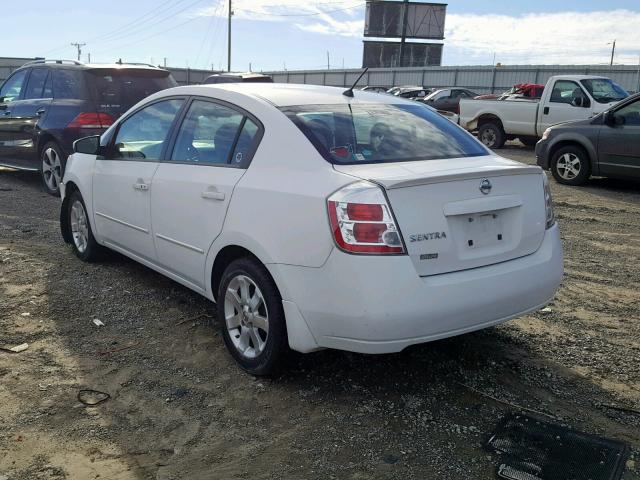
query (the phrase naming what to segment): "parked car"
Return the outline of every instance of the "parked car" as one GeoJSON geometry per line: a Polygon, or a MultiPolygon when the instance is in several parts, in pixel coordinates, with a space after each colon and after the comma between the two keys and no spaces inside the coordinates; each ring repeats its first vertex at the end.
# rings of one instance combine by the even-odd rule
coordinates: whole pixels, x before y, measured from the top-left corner
{"type": "Polygon", "coordinates": [[[425,97],[429,95],[432,90],[430,89],[418,86],[401,86],[390,88],[386,93],[403,98],[412,99],[420,99],[425,97]]]}
{"type": "Polygon", "coordinates": [[[423,105],[392,96],[320,86],[279,84],[228,85],[179,87],[154,94],[131,109],[102,135],[77,140],[62,185],[61,230],[80,260],[95,261],[104,247],[119,251],[216,302],[219,327],[226,346],[241,367],[256,375],[272,372],[290,348],[304,353],[327,347],[366,353],[398,352],[411,345],[485,328],[541,308],[552,299],[562,277],[562,246],[543,169],[496,156],[466,132],[423,105]]]}
{"type": "Polygon", "coordinates": [[[223,72],[223,73],[214,74],[206,78],[203,83],[206,84],[233,83],[273,83],[273,79],[268,75],[252,72],[246,72],[242,73],[236,72],[227,73],[223,72]]]}
{"type": "Polygon", "coordinates": [[[44,190],[53,195],[59,195],[59,185],[74,141],[88,135],[102,133],[123,113],[143,98],[160,90],[177,85],[169,71],[148,65],[132,64],[85,64],[75,61],[51,60],[38,60],[26,64],[13,72],[0,88],[0,165],[23,170],[35,171],[40,173],[44,190]]]}
{"type": "Polygon", "coordinates": [[[377,93],[387,93],[387,87],[383,86],[370,86],[368,85],[361,88],[362,91],[365,91],[377,93]]]}
{"type": "Polygon", "coordinates": [[[478,95],[476,93],[464,88],[448,88],[446,89],[439,89],[434,91],[422,100],[427,105],[431,106],[437,110],[446,111],[458,114],[460,101],[463,98],[472,98],[478,95]]]}
{"type": "Polygon", "coordinates": [[[602,113],[591,119],[564,123],[548,128],[536,146],[537,163],[543,168],[550,170],[558,182],[570,185],[580,185],[586,182],[591,175],[617,177],[640,178],[640,93],[624,100],[602,113]]]}
{"type": "Polygon", "coordinates": [[[482,143],[491,148],[501,148],[507,140],[518,138],[525,144],[533,146],[548,127],[555,124],[573,120],[587,119],[607,109],[629,95],[624,89],[608,78],[583,75],[564,75],[551,77],[546,84],[540,101],[512,100],[483,100],[465,99],[460,102],[460,125],[469,131],[476,132],[482,143]]]}

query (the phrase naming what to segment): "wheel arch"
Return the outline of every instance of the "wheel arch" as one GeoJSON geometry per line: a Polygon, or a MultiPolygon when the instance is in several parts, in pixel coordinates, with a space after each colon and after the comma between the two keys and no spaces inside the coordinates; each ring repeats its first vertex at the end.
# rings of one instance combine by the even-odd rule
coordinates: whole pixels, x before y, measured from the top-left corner
{"type": "Polygon", "coordinates": [[[504,131],[504,125],[500,117],[495,114],[491,113],[484,113],[479,115],[476,121],[477,127],[478,129],[482,126],[489,123],[493,123],[497,125],[504,131]]]}

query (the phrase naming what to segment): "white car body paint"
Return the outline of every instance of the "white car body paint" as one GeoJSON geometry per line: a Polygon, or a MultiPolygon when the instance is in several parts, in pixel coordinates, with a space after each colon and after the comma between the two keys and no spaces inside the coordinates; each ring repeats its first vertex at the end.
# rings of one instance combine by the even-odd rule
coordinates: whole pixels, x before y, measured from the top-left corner
{"type": "Polygon", "coordinates": [[[479,157],[384,164],[332,165],[325,161],[308,139],[274,105],[398,103],[415,104],[396,97],[356,91],[354,99],[341,95],[342,89],[272,84],[225,84],[213,86],[180,87],[156,93],[132,108],[130,113],[151,101],[170,96],[199,96],[225,101],[253,114],[264,126],[264,135],[248,169],[157,162],[143,171],[101,171],[95,156],[76,153],[69,158],[61,192],[64,199],[71,181],[83,196],[96,241],[138,261],[213,300],[211,271],[218,252],[229,245],[244,247],[268,268],[282,296],[290,347],[303,353],[326,347],[369,353],[397,352],[410,345],[492,326],[541,307],[551,301],[563,275],[562,247],[557,224],[546,229],[542,170],[490,154],[479,157]],[[352,255],[337,248],[329,224],[326,199],[341,188],[363,179],[379,185],[387,196],[408,252],[402,255],[352,255]],[[460,242],[466,231],[460,217],[488,212],[504,212],[505,245],[481,247],[469,254],[460,242]],[[440,231],[449,232],[447,238],[410,242],[410,236],[440,231]],[[487,177],[494,185],[490,197],[479,192],[480,182],[487,177]],[[440,256],[431,264],[420,258],[435,249],[440,256]],[[130,226],[111,220],[103,215],[129,218],[130,226]],[[135,190],[132,185],[141,178],[149,190],[135,190]],[[145,210],[148,201],[149,218],[135,217],[145,210]],[[213,198],[202,198],[205,191],[213,192],[213,198]],[[112,205],[104,206],[107,195],[112,205]]]}

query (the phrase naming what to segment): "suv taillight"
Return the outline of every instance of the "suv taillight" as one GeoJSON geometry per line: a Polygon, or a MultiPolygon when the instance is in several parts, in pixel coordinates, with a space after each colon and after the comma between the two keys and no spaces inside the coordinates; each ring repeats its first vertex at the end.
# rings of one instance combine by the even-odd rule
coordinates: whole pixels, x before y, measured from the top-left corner
{"type": "Polygon", "coordinates": [[[103,112],[84,112],[77,115],[67,126],[67,128],[82,128],[99,129],[106,128],[112,125],[114,121],[112,116],[103,112]]]}
{"type": "Polygon", "coordinates": [[[391,209],[380,187],[369,182],[361,181],[346,186],[330,196],[327,201],[331,229],[337,246],[343,250],[350,253],[379,254],[404,254],[405,252],[400,233],[393,217],[391,209]]]}

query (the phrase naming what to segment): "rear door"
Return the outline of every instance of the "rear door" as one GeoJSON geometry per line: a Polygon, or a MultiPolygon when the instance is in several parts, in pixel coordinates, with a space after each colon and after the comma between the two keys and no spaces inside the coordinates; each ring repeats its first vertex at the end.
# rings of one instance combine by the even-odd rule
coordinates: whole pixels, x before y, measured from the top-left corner
{"type": "Polygon", "coordinates": [[[14,141],[17,129],[17,125],[15,121],[12,117],[13,106],[21,99],[28,74],[28,69],[23,69],[17,71],[7,79],[0,89],[0,163],[18,166],[14,141]]]}
{"type": "Polygon", "coordinates": [[[640,177],[640,99],[614,111],[615,124],[610,126],[604,124],[601,128],[598,143],[598,154],[601,173],[606,175],[640,177]]]}
{"type": "Polygon", "coordinates": [[[205,281],[204,271],[206,255],[215,238],[220,234],[234,187],[243,175],[252,157],[262,133],[262,127],[257,120],[235,106],[220,102],[196,98],[190,104],[179,129],[175,133],[174,146],[166,161],[161,162],[154,176],[151,191],[151,206],[152,224],[159,265],[200,289],[204,289],[205,281]]]}
{"type": "Polygon", "coordinates": [[[578,83],[570,80],[556,80],[554,84],[550,95],[545,105],[541,105],[542,110],[538,126],[538,130],[541,135],[549,126],[573,120],[587,119],[592,115],[591,104],[589,97],[578,83]],[[575,100],[582,97],[582,106],[577,106],[575,100]]]}
{"type": "Polygon", "coordinates": [[[134,256],[155,263],[156,255],[151,229],[150,191],[152,178],[167,147],[170,133],[177,115],[184,103],[184,98],[170,98],[157,101],[138,110],[129,116],[119,125],[105,157],[96,159],[93,182],[93,195],[94,217],[97,233],[107,244],[134,256]]]}
{"type": "Polygon", "coordinates": [[[37,139],[41,125],[45,122],[48,110],[52,101],[52,82],[50,69],[43,67],[35,67],[31,70],[22,99],[14,103],[12,107],[12,116],[17,127],[14,138],[15,154],[17,160],[22,166],[30,168],[39,168],[39,164],[37,139]]]}

